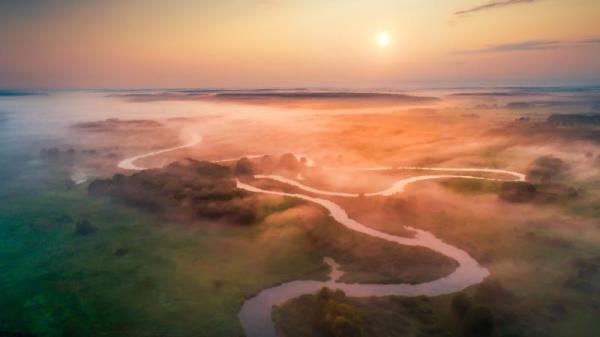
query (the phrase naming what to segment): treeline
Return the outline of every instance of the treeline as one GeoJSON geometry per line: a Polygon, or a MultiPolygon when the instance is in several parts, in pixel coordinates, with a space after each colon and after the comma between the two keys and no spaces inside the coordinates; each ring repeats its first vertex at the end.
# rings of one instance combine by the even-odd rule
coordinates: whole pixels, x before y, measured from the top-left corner
{"type": "Polygon", "coordinates": [[[343,291],[323,288],[315,295],[305,295],[292,300],[281,306],[275,308],[273,315],[279,335],[287,337],[393,337],[408,336],[431,337],[494,337],[517,328],[510,309],[518,301],[515,295],[494,281],[486,281],[473,292],[463,292],[442,300],[423,296],[415,297],[402,297],[398,296],[359,298],[348,297],[343,291]],[[511,328],[504,327],[500,328],[500,322],[506,323],[510,322],[511,328]]]}
{"type": "Polygon", "coordinates": [[[89,185],[88,190],[89,194],[96,196],[107,196],[117,201],[154,213],[163,217],[179,220],[189,220],[200,219],[221,220],[238,224],[252,224],[257,218],[257,209],[254,199],[246,192],[236,188],[235,177],[231,168],[212,163],[188,159],[171,164],[164,168],[147,170],[128,176],[118,174],[111,178],[96,180],[89,185]]]}

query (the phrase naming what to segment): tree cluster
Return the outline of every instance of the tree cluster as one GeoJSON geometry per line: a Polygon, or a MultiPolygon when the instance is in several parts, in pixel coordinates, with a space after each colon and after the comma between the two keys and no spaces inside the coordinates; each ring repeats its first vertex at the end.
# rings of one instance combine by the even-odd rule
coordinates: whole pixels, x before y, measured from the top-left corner
{"type": "Polygon", "coordinates": [[[359,337],[364,335],[364,327],[363,329],[364,320],[363,315],[353,305],[349,304],[343,291],[339,290],[333,291],[327,288],[322,288],[317,296],[318,304],[315,316],[313,320],[313,325],[316,330],[328,336],[335,337],[359,337]]]}
{"type": "Polygon", "coordinates": [[[222,220],[233,223],[242,224],[249,224],[255,221],[257,212],[254,200],[247,192],[236,188],[235,178],[231,169],[227,167],[208,162],[197,161],[188,159],[171,164],[164,168],[147,170],[128,176],[117,174],[113,178],[97,180],[91,183],[88,188],[88,192],[92,195],[104,195],[132,206],[156,213],[165,217],[179,220],[194,219],[201,219],[222,220]]]}

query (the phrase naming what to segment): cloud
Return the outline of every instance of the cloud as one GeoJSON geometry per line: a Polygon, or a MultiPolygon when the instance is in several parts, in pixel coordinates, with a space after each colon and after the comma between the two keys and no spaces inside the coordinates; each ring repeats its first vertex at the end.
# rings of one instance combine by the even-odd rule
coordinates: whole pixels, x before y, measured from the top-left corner
{"type": "Polygon", "coordinates": [[[490,10],[519,4],[539,2],[539,0],[494,0],[494,1],[481,5],[467,9],[458,11],[453,14],[461,16],[463,15],[477,12],[486,10],[490,10]]]}
{"type": "Polygon", "coordinates": [[[600,45],[600,38],[592,38],[588,39],[578,40],[573,41],[565,40],[531,40],[519,42],[493,45],[478,49],[460,51],[456,54],[471,54],[490,53],[513,52],[540,50],[549,50],[556,49],[577,47],[595,45],[600,45]]]}

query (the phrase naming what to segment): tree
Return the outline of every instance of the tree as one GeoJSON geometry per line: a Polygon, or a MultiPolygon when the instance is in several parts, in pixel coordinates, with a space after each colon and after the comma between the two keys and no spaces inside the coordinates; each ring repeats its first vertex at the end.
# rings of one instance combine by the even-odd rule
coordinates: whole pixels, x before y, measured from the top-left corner
{"type": "Polygon", "coordinates": [[[77,221],[76,226],[75,234],[78,235],[88,235],[93,233],[97,231],[97,228],[91,224],[88,220],[84,219],[84,220],[77,221]]]}
{"type": "Polygon", "coordinates": [[[528,202],[533,200],[537,196],[537,192],[536,187],[526,182],[503,182],[501,190],[499,194],[499,198],[506,201],[516,203],[528,202]]]}
{"type": "Polygon", "coordinates": [[[275,165],[275,162],[272,157],[268,155],[265,155],[260,158],[259,163],[259,167],[261,172],[270,172],[274,169],[275,165]]]}
{"type": "Polygon", "coordinates": [[[281,168],[289,170],[297,170],[300,164],[297,159],[295,155],[290,153],[289,153],[282,155],[279,161],[278,166],[281,168]]]}
{"type": "Polygon", "coordinates": [[[235,174],[238,175],[253,175],[254,173],[254,168],[252,163],[248,158],[244,157],[240,159],[239,159],[236,164],[234,170],[235,174]]]}
{"type": "Polygon", "coordinates": [[[562,159],[551,156],[541,156],[531,163],[527,171],[527,175],[530,180],[537,183],[551,183],[558,179],[562,175],[568,170],[568,166],[562,159]]]}
{"type": "Polygon", "coordinates": [[[333,291],[325,287],[318,293],[317,297],[318,303],[314,323],[316,329],[323,332],[332,337],[359,337],[363,335],[363,328],[364,320],[362,314],[352,305],[348,303],[344,292],[340,290],[333,291]]]}

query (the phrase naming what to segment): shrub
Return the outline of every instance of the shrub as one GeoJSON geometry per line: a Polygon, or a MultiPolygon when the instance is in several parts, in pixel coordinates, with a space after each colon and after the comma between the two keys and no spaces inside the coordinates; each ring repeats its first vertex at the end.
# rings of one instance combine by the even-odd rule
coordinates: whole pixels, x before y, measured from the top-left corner
{"type": "Polygon", "coordinates": [[[344,292],[340,290],[332,291],[327,288],[323,288],[317,296],[318,304],[314,322],[315,329],[324,333],[329,336],[336,337],[359,337],[363,335],[364,329],[363,327],[364,321],[362,314],[353,306],[346,303],[346,296],[344,292]]]}
{"type": "Polygon", "coordinates": [[[524,182],[505,182],[502,186],[501,190],[499,194],[500,199],[507,201],[516,203],[527,202],[533,200],[537,196],[537,192],[536,188],[532,185],[528,183],[524,182]]]}
{"type": "Polygon", "coordinates": [[[281,168],[289,170],[297,170],[300,164],[297,159],[296,156],[290,153],[289,153],[282,155],[279,161],[278,166],[281,168]]]}
{"type": "MultiPolygon", "coordinates": [[[[147,170],[128,176],[116,175],[111,179],[96,180],[89,185],[88,192],[92,195],[99,196],[106,195],[113,199],[138,208],[180,221],[202,219],[221,220],[244,225],[254,223],[257,218],[256,206],[253,198],[246,192],[237,188],[231,168],[208,162],[202,162],[189,159],[175,162],[164,168],[147,170]]],[[[252,172],[252,165],[246,157],[237,162],[236,168],[239,173],[244,174],[252,172]]]]}
{"type": "Polygon", "coordinates": [[[254,168],[252,163],[248,158],[244,157],[240,159],[239,159],[236,164],[234,170],[235,174],[238,175],[253,175],[254,173],[254,168]]]}
{"type": "Polygon", "coordinates": [[[78,235],[88,235],[93,233],[97,231],[97,228],[93,225],[87,220],[83,220],[77,221],[76,225],[75,234],[78,235]]]}
{"type": "Polygon", "coordinates": [[[550,183],[556,180],[568,169],[568,165],[558,158],[551,156],[543,156],[538,158],[531,163],[527,171],[527,175],[530,180],[537,183],[550,183]]]}

